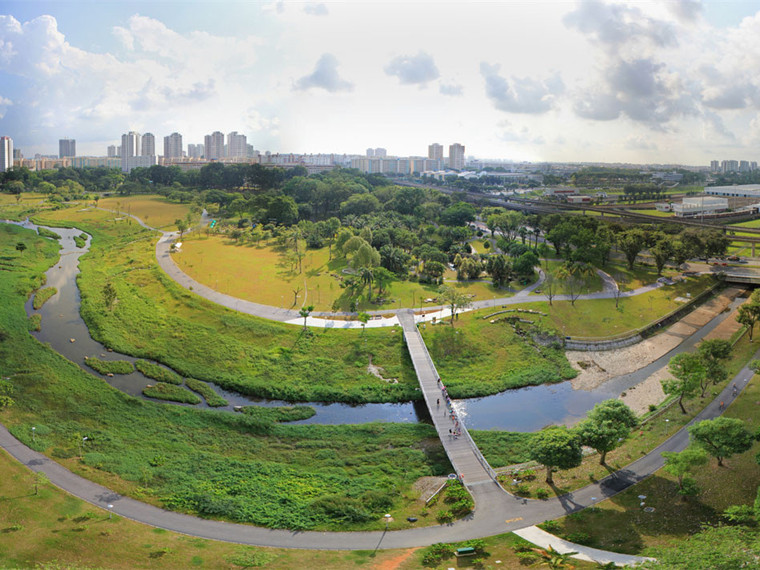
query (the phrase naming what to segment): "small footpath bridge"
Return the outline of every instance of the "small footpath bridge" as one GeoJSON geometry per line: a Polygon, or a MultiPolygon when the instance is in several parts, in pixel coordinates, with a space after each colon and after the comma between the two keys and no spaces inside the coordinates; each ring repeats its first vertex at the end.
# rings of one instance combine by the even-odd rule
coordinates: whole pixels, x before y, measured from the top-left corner
{"type": "Polygon", "coordinates": [[[496,474],[475,444],[463,423],[448,407],[443,390],[443,384],[439,382],[439,376],[415,322],[414,313],[409,308],[397,312],[398,319],[402,327],[404,336],[426,404],[443,447],[458,477],[470,491],[476,502],[493,493],[503,494],[503,490],[496,481],[496,474]],[[460,436],[452,435],[458,431],[460,436]]]}

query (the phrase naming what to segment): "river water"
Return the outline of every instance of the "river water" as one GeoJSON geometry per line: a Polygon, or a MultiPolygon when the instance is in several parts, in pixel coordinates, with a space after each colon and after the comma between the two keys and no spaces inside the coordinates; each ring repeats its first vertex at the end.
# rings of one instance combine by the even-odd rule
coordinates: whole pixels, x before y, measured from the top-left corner
{"type": "MultiPolygon", "coordinates": [[[[582,418],[598,402],[619,396],[621,392],[635,386],[668,361],[675,351],[688,350],[727,316],[727,312],[720,315],[665,356],[639,371],[613,379],[592,390],[574,390],[570,381],[511,390],[487,397],[454,401],[459,416],[464,418],[468,429],[490,429],[510,431],[532,432],[551,424],[572,424],[582,418]]],[[[61,258],[46,273],[48,286],[56,287],[58,292],[47,301],[39,311],[34,311],[31,297],[25,307],[28,315],[38,313],[42,316],[41,331],[32,333],[35,337],[90,373],[100,377],[110,385],[128,394],[142,398],[143,387],[156,382],[138,372],[110,377],[99,374],[85,365],[85,357],[96,357],[106,360],[138,360],[131,356],[109,351],[90,336],[88,328],[79,313],[81,299],[76,281],[79,257],[89,250],[90,236],[84,248],[77,248],[72,237],[84,233],[76,229],[48,228],[61,235],[61,258]]],[[[430,422],[429,414],[423,403],[377,404],[353,405],[304,402],[316,410],[316,414],[309,419],[293,423],[316,424],[352,424],[376,421],[395,422],[430,422]]],[[[214,388],[230,405],[219,410],[232,410],[234,406],[259,405],[270,406],[294,404],[290,402],[256,399],[214,388]]],[[[27,221],[19,224],[30,229],[37,229],[36,225],[27,221]]]]}

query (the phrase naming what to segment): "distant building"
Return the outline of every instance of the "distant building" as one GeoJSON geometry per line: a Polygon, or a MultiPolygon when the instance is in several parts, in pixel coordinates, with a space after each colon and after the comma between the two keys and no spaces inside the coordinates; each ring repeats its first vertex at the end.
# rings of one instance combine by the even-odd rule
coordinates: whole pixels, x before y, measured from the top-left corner
{"type": "Polygon", "coordinates": [[[235,130],[227,135],[227,152],[226,156],[230,158],[244,158],[248,156],[247,136],[238,134],[235,130]]]}
{"type": "Polygon", "coordinates": [[[436,143],[434,143],[428,146],[428,158],[430,159],[437,160],[443,162],[443,145],[436,143]]]}
{"type": "Polygon", "coordinates": [[[456,170],[462,170],[465,165],[465,146],[458,143],[455,143],[449,146],[449,168],[456,170]]]}
{"type": "Polygon", "coordinates": [[[379,148],[379,147],[374,149],[374,156],[379,158],[383,158],[387,157],[387,152],[385,148],[379,148]]]}
{"type": "Polygon", "coordinates": [[[22,149],[14,148],[13,151],[13,159],[16,160],[22,160],[23,158],[23,154],[21,150],[22,149]]]}
{"type": "Polygon", "coordinates": [[[76,139],[71,139],[65,138],[63,139],[59,139],[59,158],[74,157],[76,156],[76,139]]]}
{"type": "Polygon", "coordinates": [[[163,155],[165,159],[182,158],[183,154],[183,146],[182,135],[176,132],[164,137],[164,150],[163,155]]]}
{"type": "Polygon", "coordinates": [[[155,136],[151,133],[145,133],[141,139],[141,151],[139,154],[142,156],[156,156],[155,145],[155,136]]]}
{"type": "Polygon", "coordinates": [[[690,217],[702,215],[710,215],[728,210],[728,199],[711,196],[701,196],[699,197],[692,197],[684,198],[681,204],[675,203],[671,206],[676,217],[690,217]]]}
{"type": "Polygon", "coordinates": [[[134,159],[140,155],[140,134],[134,131],[129,131],[131,132],[122,135],[121,140],[122,141],[120,154],[121,160],[121,168],[123,172],[129,172],[134,166],[134,159]]]}
{"type": "Polygon", "coordinates": [[[117,145],[109,145],[107,148],[107,157],[111,158],[120,156],[120,148],[119,146],[117,151],[117,145]]]}
{"type": "Polygon", "coordinates": [[[739,168],[739,162],[735,160],[724,160],[721,164],[721,168],[723,173],[737,172],[739,168]]]}
{"type": "Polygon", "coordinates": [[[224,151],[224,134],[218,131],[214,131],[211,135],[206,135],[204,139],[204,157],[208,160],[217,160],[223,158],[225,154],[224,151]]]}
{"type": "Polygon", "coordinates": [[[720,172],[720,161],[716,160],[712,160],[710,163],[710,171],[715,173],[720,172]]]}
{"type": "Polygon", "coordinates": [[[366,157],[371,158],[372,158],[375,156],[375,152],[374,148],[367,148],[366,151],[366,157]]]}
{"type": "Polygon", "coordinates": [[[201,144],[188,144],[187,153],[188,158],[201,158],[204,156],[205,148],[205,144],[199,143],[201,144]]]}
{"type": "Polygon", "coordinates": [[[14,152],[12,139],[7,136],[2,136],[0,139],[0,172],[4,172],[10,169],[13,165],[13,156],[14,152]]]}

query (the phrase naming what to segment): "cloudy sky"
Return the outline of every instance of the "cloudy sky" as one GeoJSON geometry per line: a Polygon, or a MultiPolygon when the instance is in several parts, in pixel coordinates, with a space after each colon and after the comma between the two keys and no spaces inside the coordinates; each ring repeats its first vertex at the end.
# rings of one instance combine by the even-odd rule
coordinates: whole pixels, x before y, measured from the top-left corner
{"type": "Polygon", "coordinates": [[[340,2],[126,1],[0,1],[0,135],[10,135],[26,155],[57,152],[58,138],[76,138],[78,154],[100,155],[126,131],[154,132],[160,150],[162,137],[178,130],[186,143],[202,142],[205,133],[241,131],[259,151],[363,153],[367,147],[384,147],[394,155],[425,155],[431,142],[465,144],[467,155],[518,160],[706,164],[712,159],[760,160],[760,1],[669,0],[624,2],[606,0],[469,2],[444,0],[408,2],[345,0],[340,2]]]}

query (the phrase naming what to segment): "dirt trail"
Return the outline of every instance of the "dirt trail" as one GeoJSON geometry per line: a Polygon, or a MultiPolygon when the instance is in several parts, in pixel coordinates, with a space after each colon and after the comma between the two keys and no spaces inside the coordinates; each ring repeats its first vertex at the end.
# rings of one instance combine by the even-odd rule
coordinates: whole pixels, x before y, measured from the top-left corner
{"type": "Polygon", "coordinates": [[[374,570],[397,570],[405,562],[411,557],[418,548],[412,548],[407,550],[406,550],[399,555],[395,557],[381,562],[374,566],[374,570]]]}

